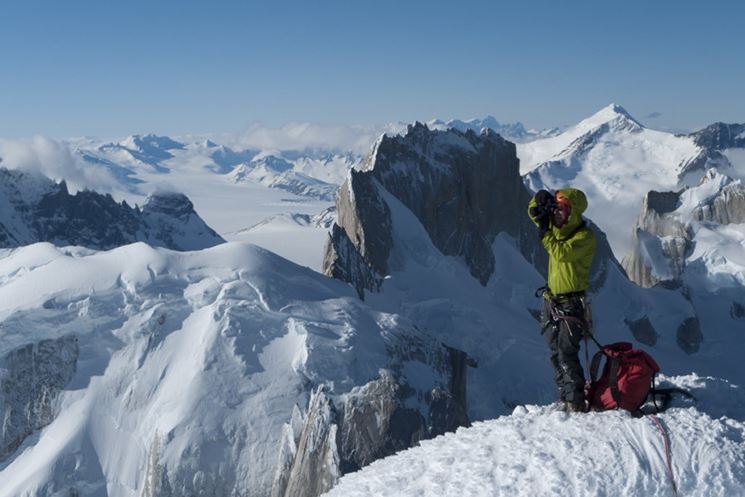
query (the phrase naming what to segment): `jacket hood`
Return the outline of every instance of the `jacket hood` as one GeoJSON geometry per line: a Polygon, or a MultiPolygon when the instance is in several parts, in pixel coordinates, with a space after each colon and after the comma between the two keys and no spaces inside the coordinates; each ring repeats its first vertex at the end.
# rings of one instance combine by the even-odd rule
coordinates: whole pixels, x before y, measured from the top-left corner
{"type": "Polygon", "coordinates": [[[586,195],[580,190],[573,188],[567,188],[559,190],[569,201],[571,205],[571,213],[567,224],[558,230],[561,237],[571,234],[582,222],[582,215],[587,208],[588,205],[586,195]]]}

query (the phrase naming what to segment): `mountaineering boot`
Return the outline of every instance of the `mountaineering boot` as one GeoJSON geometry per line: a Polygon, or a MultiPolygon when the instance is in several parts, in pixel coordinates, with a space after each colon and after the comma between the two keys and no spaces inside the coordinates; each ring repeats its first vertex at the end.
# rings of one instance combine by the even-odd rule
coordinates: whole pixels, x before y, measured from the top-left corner
{"type": "Polygon", "coordinates": [[[586,412],[586,407],[584,402],[580,403],[574,402],[570,402],[566,401],[565,403],[564,401],[565,407],[564,411],[569,412],[586,412]]]}

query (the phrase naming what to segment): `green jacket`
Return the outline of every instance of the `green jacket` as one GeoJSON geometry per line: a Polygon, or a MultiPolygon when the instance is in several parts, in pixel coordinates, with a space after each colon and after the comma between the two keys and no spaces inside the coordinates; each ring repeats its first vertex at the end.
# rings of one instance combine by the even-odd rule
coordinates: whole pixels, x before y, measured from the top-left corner
{"type": "MultiPolygon", "coordinates": [[[[586,290],[589,286],[589,277],[590,267],[595,253],[596,243],[595,235],[591,229],[583,226],[582,213],[587,209],[587,202],[585,194],[577,189],[570,188],[559,190],[570,200],[572,207],[571,213],[568,223],[560,229],[551,224],[551,230],[542,238],[542,243],[549,255],[548,278],[548,288],[555,295],[586,290]]],[[[530,201],[528,207],[529,216],[534,223],[538,225],[537,221],[530,215],[530,209],[536,205],[534,196],[530,201]]]]}

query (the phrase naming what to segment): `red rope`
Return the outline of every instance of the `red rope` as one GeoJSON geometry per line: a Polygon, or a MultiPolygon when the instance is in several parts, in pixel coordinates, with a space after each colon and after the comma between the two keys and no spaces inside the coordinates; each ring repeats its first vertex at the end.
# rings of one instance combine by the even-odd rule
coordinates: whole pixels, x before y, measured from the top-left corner
{"type": "Polygon", "coordinates": [[[655,425],[662,435],[664,442],[665,452],[667,467],[667,475],[671,484],[674,496],[678,497],[678,493],[673,471],[670,443],[669,437],[664,427],[659,420],[654,414],[652,414],[647,416],[655,425]]]}

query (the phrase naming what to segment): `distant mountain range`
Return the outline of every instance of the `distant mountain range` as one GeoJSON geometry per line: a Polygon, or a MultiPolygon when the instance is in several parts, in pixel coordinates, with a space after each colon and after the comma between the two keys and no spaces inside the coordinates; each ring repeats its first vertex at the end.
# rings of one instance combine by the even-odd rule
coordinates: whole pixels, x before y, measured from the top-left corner
{"type": "Polygon", "coordinates": [[[59,184],[38,174],[9,170],[0,168],[0,247],[18,247],[39,242],[50,242],[60,246],[76,245],[94,249],[105,250],[140,241],[156,246],[180,250],[198,250],[219,244],[225,241],[200,218],[189,199],[178,193],[157,192],[149,196],[143,207],[130,207],[126,202],[118,203],[110,196],[91,191],[81,191],[71,195],[64,181],[59,184]]]}

